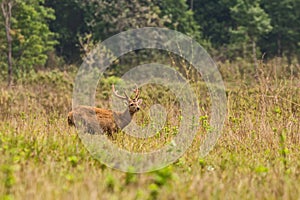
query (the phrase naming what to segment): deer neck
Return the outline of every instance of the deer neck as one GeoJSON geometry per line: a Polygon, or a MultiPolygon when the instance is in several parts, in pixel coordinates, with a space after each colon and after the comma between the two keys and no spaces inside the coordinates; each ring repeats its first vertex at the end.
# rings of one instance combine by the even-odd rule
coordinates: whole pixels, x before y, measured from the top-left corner
{"type": "Polygon", "coordinates": [[[120,129],[122,129],[128,125],[131,121],[134,114],[129,111],[129,109],[127,109],[123,112],[114,112],[115,121],[120,129]]]}

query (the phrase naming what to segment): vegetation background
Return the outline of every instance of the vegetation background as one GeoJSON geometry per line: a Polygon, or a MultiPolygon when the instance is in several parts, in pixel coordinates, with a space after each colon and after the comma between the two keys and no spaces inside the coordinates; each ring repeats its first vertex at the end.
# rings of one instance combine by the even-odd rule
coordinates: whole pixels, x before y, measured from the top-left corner
{"type": "MultiPolygon", "coordinates": [[[[300,199],[300,194],[300,134],[300,0],[168,0],[50,0],[0,0],[0,132],[0,199],[7,199],[222,199],[300,199]],[[116,60],[101,80],[97,94],[97,106],[109,108],[110,87],[122,74],[138,64],[155,62],[169,64],[181,72],[190,82],[198,93],[201,116],[199,120],[201,127],[190,149],[180,159],[170,166],[155,172],[143,174],[124,173],[106,167],[92,158],[77,136],[76,130],[67,126],[66,115],[71,108],[72,90],[75,76],[84,56],[99,42],[122,31],[149,26],[154,27],[165,27],[179,31],[192,37],[205,47],[218,65],[226,86],[228,113],[222,136],[211,153],[205,158],[198,158],[198,148],[209,128],[210,110],[210,100],[204,83],[199,78],[193,67],[175,55],[165,52],[144,50],[130,53],[116,60]]],[[[112,142],[131,151],[142,152],[159,148],[169,142],[177,132],[177,123],[168,123],[159,133],[147,140],[138,140],[119,133],[112,142]]],[[[147,123],[149,107],[155,103],[161,103],[178,116],[176,109],[176,101],[166,89],[155,85],[151,85],[141,88],[145,104],[144,109],[135,119],[140,123],[147,123]]]]}

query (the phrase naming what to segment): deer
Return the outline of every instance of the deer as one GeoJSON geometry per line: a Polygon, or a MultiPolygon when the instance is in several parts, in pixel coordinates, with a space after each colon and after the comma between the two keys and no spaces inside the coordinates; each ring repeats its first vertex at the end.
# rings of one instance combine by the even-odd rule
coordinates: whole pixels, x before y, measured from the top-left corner
{"type": "Polygon", "coordinates": [[[115,96],[121,100],[125,100],[127,107],[125,111],[119,112],[101,108],[86,106],[79,106],[75,108],[75,109],[68,113],[68,122],[69,126],[73,126],[77,125],[74,120],[82,121],[86,128],[88,133],[94,134],[99,126],[105,134],[106,133],[110,136],[126,127],[131,121],[135,113],[140,110],[140,104],[142,103],[142,99],[139,99],[139,95],[140,93],[138,87],[134,90],[135,95],[134,99],[129,97],[124,90],[124,96],[118,94],[115,88],[112,84],[112,91],[115,96]]]}

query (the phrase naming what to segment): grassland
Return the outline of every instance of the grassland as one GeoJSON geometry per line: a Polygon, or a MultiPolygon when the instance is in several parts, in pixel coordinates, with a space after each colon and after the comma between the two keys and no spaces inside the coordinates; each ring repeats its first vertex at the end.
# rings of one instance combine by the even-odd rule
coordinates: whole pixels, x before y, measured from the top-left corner
{"type": "MultiPolygon", "coordinates": [[[[248,76],[246,71],[243,76],[235,71],[240,66],[229,68],[227,64],[220,67],[225,81],[227,97],[228,113],[222,135],[214,149],[204,158],[198,158],[198,152],[200,141],[208,126],[209,112],[209,104],[205,95],[201,97],[200,105],[202,109],[200,121],[201,127],[190,149],[176,162],[170,166],[155,172],[140,174],[124,173],[109,168],[92,158],[79,139],[75,129],[67,126],[66,115],[71,108],[72,90],[74,76],[59,71],[45,72],[40,72],[28,78],[19,81],[10,89],[6,88],[4,82],[1,83],[0,104],[0,199],[159,199],[300,199],[300,80],[296,74],[280,76],[284,73],[274,71],[274,64],[261,66],[257,77],[248,76]]],[[[142,151],[147,148],[160,148],[162,141],[168,140],[171,135],[161,134],[136,151],[142,151]]],[[[130,149],[132,142],[138,145],[140,141],[132,141],[120,133],[114,141],[130,149]]],[[[108,93],[102,92],[99,96],[98,106],[108,106],[108,93]]],[[[109,91],[110,80],[105,80],[101,85],[104,91],[109,91]]],[[[146,105],[152,104],[145,88],[142,96],[146,101],[146,105]]]]}

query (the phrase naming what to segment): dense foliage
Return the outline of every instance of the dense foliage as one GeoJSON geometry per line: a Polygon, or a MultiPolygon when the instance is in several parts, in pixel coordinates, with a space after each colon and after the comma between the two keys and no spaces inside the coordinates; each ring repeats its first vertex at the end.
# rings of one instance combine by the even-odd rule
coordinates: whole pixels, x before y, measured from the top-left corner
{"type": "Polygon", "coordinates": [[[241,58],[252,63],[257,67],[257,61],[264,53],[267,60],[276,57],[287,58],[289,64],[299,60],[300,44],[300,0],[276,0],[271,2],[264,0],[257,0],[253,1],[247,0],[178,0],[136,0],[128,2],[124,0],[23,0],[0,0],[1,5],[8,10],[8,3],[12,3],[12,13],[9,27],[5,24],[7,19],[5,9],[1,9],[0,22],[0,57],[1,75],[5,77],[9,64],[7,60],[9,42],[7,38],[12,37],[12,61],[13,73],[17,75],[24,74],[37,67],[45,66],[47,60],[56,59],[54,55],[63,58],[64,62],[68,64],[79,63],[87,45],[94,44],[122,31],[130,29],[150,26],[165,27],[179,31],[191,36],[204,45],[217,60],[233,61],[241,58]],[[57,51],[52,51],[54,46],[57,51]]]}

